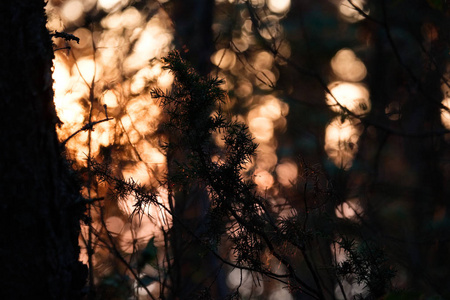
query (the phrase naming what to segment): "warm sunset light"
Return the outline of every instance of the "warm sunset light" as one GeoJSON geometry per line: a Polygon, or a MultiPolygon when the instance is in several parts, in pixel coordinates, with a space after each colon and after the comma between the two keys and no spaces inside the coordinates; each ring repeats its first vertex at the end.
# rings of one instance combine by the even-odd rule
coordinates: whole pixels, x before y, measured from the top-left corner
{"type": "Polygon", "coordinates": [[[269,0],[267,4],[270,10],[275,13],[286,13],[289,9],[291,0],[269,0]]]}
{"type": "Polygon", "coordinates": [[[109,11],[118,6],[122,3],[120,2],[124,2],[125,1],[117,0],[98,0],[98,5],[102,8],[107,11],[109,11]]]}
{"type": "Polygon", "coordinates": [[[334,73],[341,79],[347,81],[351,81],[355,82],[360,81],[364,79],[367,73],[366,67],[362,61],[358,59],[353,51],[349,49],[340,49],[336,54],[331,61],[331,65],[334,73]]]}
{"type": "Polygon", "coordinates": [[[353,199],[348,199],[348,200],[337,207],[336,208],[335,212],[337,217],[339,218],[343,218],[350,219],[356,221],[361,217],[362,209],[360,206],[358,198],[351,198],[353,199]]]}
{"type": "Polygon", "coordinates": [[[364,0],[352,0],[351,3],[347,0],[340,0],[339,6],[339,10],[341,14],[342,17],[348,22],[354,23],[359,21],[364,20],[364,16],[359,12],[354,8],[356,7],[362,10],[365,14],[369,15],[369,11],[364,8],[366,1],[364,0]]]}
{"type": "Polygon", "coordinates": [[[1,21],[8,34],[3,45],[0,88],[2,97],[1,164],[6,166],[2,181],[3,233],[2,264],[7,273],[0,299],[32,299],[37,295],[50,299],[114,299],[121,300],[192,299],[289,299],[447,299],[450,294],[449,242],[450,172],[450,96],[447,26],[448,1],[435,0],[383,1],[351,0],[298,1],[286,0],[136,0],[28,0],[3,2],[1,21]]]}
{"type": "Polygon", "coordinates": [[[331,109],[337,112],[343,112],[343,107],[349,110],[353,113],[357,115],[364,115],[368,113],[371,109],[371,103],[369,97],[369,93],[367,89],[364,85],[355,83],[341,82],[334,82],[327,87],[331,90],[331,95],[327,94],[326,98],[327,102],[331,109]]]}
{"type": "Polygon", "coordinates": [[[337,167],[348,169],[351,167],[353,158],[358,149],[358,140],[361,132],[354,126],[352,121],[348,119],[342,122],[341,118],[339,117],[333,119],[327,127],[325,135],[325,150],[329,157],[337,167]]]}
{"type": "Polygon", "coordinates": [[[441,121],[444,126],[448,129],[450,129],[450,111],[449,113],[450,107],[450,98],[447,98],[442,101],[442,105],[448,109],[441,108],[441,121]]]}
{"type": "Polygon", "coordinates": [[[217,51],[216,51],[211,58],[212,63],[213,63],[222,69],[230,70],[229,69],[233,68],[236,62],[236,56],[234,52],[230,50],[226,49],[221,49],[217,51]]]}
{"type": "Polygon", "coordinates": [[[297,183],[298,171],[298,165],[293,162],[289,161],[285,161],[281,163],[276,167],[276,171],[278,182],[279,182],[284,186],[291,186],[297,183]]]}
{"type": "Polygon", "coordinates": [[[254,180],[256,184],[257,184],[259,189],[263,191],[269,189],[274,183],[274,179],[272,175],[268,172],[262,169],[257,169],[254,174],[254,180]]]}
{"type": "Polygon", "coordinates": [[[66,1],[62,9],[61,13],[61,17],[65,19],[68,22],[75,22],[82,17],[84,7],[82,1],[74,0],[70,0],[72,1],[66,1]]]}
{"type": "Polygon", "coordinates": [[[254,286],[252,276],[249,271],[244,270],[240,270],[234,269],[229,274],[227,280],[227,285],[231,288],[235,288],[239,286],[242,291],[243,295],[250,296],[250,295],[255,296],[259,296],[263,293],[264,289],[264,284],[261,282],[259,286],[254,286]]]}

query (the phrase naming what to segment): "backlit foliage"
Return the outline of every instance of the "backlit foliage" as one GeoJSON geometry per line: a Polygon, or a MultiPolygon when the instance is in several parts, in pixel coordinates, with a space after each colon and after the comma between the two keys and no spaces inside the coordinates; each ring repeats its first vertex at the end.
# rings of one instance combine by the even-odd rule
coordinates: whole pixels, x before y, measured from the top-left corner
{"type": "Polygon", "coordinates": [[[306,297],[322,299],[382,296],[392,287],[416,289],[425,296],[444,291],[429,278],[446,283],[445,254],[448,249],[448,162],[448,44],[445,16],[447,7],[442,1],[384,1],[328,0],[310,1],[216,0],[212,26],[210,66],[190,64],[181,58],[195,52],[180,44],[181,56],[172,51],[180,37],[170,11],[180,5],[179,1],[53,0],[48,6],[50,31],[55,41],[54,99],[61,122],[57,134],[86,183],[83,192],[90,204],[80,243],[85,249],[80,258],[90,266],[90,289],[107,298],[115,290],[124,297],[149,298],[203,297],[207,299],[229,297],[287,299],[306,297]],[[211,71],[208,76],[200,76],[195,69],[211,71]]]}

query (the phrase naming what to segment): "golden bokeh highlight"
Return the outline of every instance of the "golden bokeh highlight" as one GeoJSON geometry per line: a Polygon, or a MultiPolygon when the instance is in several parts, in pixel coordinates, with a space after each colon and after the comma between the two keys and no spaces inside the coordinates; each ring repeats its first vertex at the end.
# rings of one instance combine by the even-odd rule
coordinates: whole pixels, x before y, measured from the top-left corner
{"type": "Polygon", "coordinates": [[[256,169],[254,173],[254,181],[260,190],[266,190],[270,188],[271,188],[274,183],[274,179],[272,175],[267,171],[263,169],[256,169]]]}
{"type": "Polygon", "coordinates": [[[128,1],[118,0],[98,0],[98,7],[108,12],[109,11],[113,10],[115,8],[120,8],[118,7],[124,4],[126,5],[128,1]]]}
{"type": "MultiPolygon", "coordinates": [[[[357,151],[357,145],[360,135],[359,130],[352,125],[358,122],[356,119],[367,115],[371,109],[370,93],[364,84],[359,82],[367,76],[367,71],[365,65],[355,54],[351,49],[343,48],[337,52],[330,62],[333,73],[337,80],[328,85],[328,93],[326,93],[326,102],[332,111],[342,115],[333,119],[327,127],[325,133],[325,151],[329,157],[337,167],[347,169],[351,167],[353,158],[357,151]]],[[[354,5],[364,4],[354,1],[354,5]]],[[[348,1],[344,1],[349,5],[348,1]]],[[[345,4],[341,3],[341,7],[345,4]]]]}
{"type": "Polygon", "coordinates": [[[260,281],[256,286],[254,283],[254,277],[251,272],[245,269],[241,270],[235,267],[228,275],[226,281],[227,285],[230,289],[234,289],[238,288],[240,294],[244,296],[245,299],[256,298],[262,295],[264,291],[264,282],[260,281]]]}
{"type": "Polygon", "coordinates": [[[65,21],[70,23],[78,21],[83,16],[84,12],[84,6],[82,2],[77,0],[73,0],[71,1],[66,1],[63,6],[61,12],[61,16],[65,21]]]}
{"type": "Polygon", "coordinates": [[[342,218],[349,219],[354,221],[358,221],[358,216],[362,216],[361,215],[363,211],[362,208],[359,203],[359,199],[357,198],[351,198],[336,207],[335,212],[335,213],[338,218],[342,218]]]}
{"type": "Polygon", "coordinates": [[[260,28],[260,34],[264,39],[271,40],[281,37],[283,34],[284,30],[279,21],[280,21],[280,17],[276,15],[271,14],[265,16],[261,18],[261,22],[263,22],[264,26],[260,28]]]}
{"type": "Polygon", "coordinates": [[[277,180],[280,184],[286,187],[290,187],[296,184],[297,183],[298,173],[298,167],[296,163],[292,161],[284,161],[279,164],[278,164],[276,168],[277,180]]]}
{"type": "Polygon", "coordinates": [[[326,95],[326,99],[327,103],[333,111],[340,113],[346,113],[345,109],[349,110],[349,111],[358,116],[362,116],[370,112],[371,108],[371,103],[369,97],[369,92],[366,87],[362,84],[356,83],[342,82],[338,81],[339,82],[334,82],[327,87],[331,93],[326,95]]]}
{"type": "MultiPolygon", "coordinates": [[[[151,237],[155,237],[155,243],[164,246],[162,231],[171,227],[172,220],[163,207],[168,207],[168,191],[159,186],[159,179],[156,174],[166,174],[166,158],[159,144],[156,133],[162,117],[161,107],[148,93],[149,87],[158,87],[164,90],[171,88],[174,79],[172,74],[164,69],[160,59],[172,49],[173,29],[164,12],[158,11],[150,17],[133,7],[127,7],[129,0],[101,0],[97,2],[90,0],[69,0],[53,7],[49,3],[48,8],[56,11],[55,18],[49,20],[50,29],[63,31],[61,24],[77,27],[77,23],[90,8],[106,11],[107,15],[100,21],[101,29],[81,25],[71,33],[80,38],[80,43],[56,41],[58,47],[70,46],[71,50],[57,51],[54,62],[54,74],[55,104],[58,115],[63,123],[58,130],[58,138],[63,141],[88,123],[111,118],[110,120],[95,124],[93,131],[81,131],[66,142],[67,155],[85,168],[88,155],[100,160],[105,159],[104,153],[111,149],[113,162],[111,167],[114,175],[158,192],[158,202],[142,206],[144,215],[138,222],[133,213],[136,207],[136,195],[130,195],[113,203],[105,204],[105,226],[117,240],[118,249],[125,255],[131,255],[144,247],[151,237]],[[106,205],[115,206],[114,210],[106,205]]],[[[211,56],[211,62],[219,68],[218,76],[225,79],[224,88],[236,94],[229,97],[232,104],[245,98],[243,107],[248,108],[248,113],[237,118],[249,125],[249,131],[259,145],[256,156],[247,166],[255,171],[253,178],[260,192],[273,188],[276,182],[288,188],[295,184],[298,176],[298,166],[292,161],[284,160],[278,163],[276,134],[285,131],[287,124],[286,117],[289,112],[289,106],[279,98],[274,90],[280,73],[274,63],[279,63],[270,52],[259,50],[251,55],[246,64],[241,61],[240,53],[257,44],[250,21],[243,24],[243,35],[233,38],[230,46],[219,49],[211,56]]],[[[290,8],[291,0],[274,1],[254,0],[251,5],[260,8],[268,8],[273,14],[264,16],[265,26],[261,33],[266,40],[282,37],[283,31],[280,21],[290,8]]],[[[290,56],[290,45],[284,41],[279,44],[279,53],[286,57],[290,56]]],[[[100,264],[108,259],[108,250],[97,254],[95,263],[100,264]]],[[[219,146],[223,144],[222,136],[218,133],[215,138],[219,146]]],[[[85,226],[81,237],[87,240],[89,233],[85,226]]],[[[93,223],[100,232],[101,222],[97,220],[93,223]]],[[[98,214],[93,207],[92,213],[99,218],[98,214]]],[[[89,196],[93,197],[96,193],[92,189],[89,196]]],[[[85,250],[82,258],[87,261],[85,250]]]]}
{"type": "Polygon", "coordinates": [[[443,125],[445,128],[450,130],[450,98],[446,98],[442,101],[442,105],[446,108],[441,108],[441,121],[443,125]]]}
{"type": "Polygon", "coordinates": [[[273,174],[275,170],[278,160],[276,152],[276,145],[275,132],[284,130],[287,126],[286,117],[289,112],[289,106],[278,98],[271,94],[263,96],[254,96],[253,99],[254,104],[247,114],[246,121],[249,127],[250,132],[258,144],[257,155],[254,164],[256,168],[254,179],[259,189],[263,191],[272,187],[275,182],[273,174]]]}
{"type": "MultiPolygon", "coordinates": [[[[94,7],[109,12],[101,22],[102,30],[79,27],[71,33],[81,39],[79,43],[54,39],[57,48],[64,48],[55,52],[53,79],[55,95],[54,101],[58,116],[62,123],[57,129],[58,137],[63,142],[90,122],[94,122],[93,131],[82,130],[68,140],[65,145],[67,156],[81,166],[86,166],[86,161],[89,155],[95,159],[104,160],[102,149],[111,149],[113,163],[110,169],[115,175],[129,181],[136,182],[148,188],[154,188],[158,186],[157,174],[164,174],[166,169],[166,160],[154,135],[161,119],[161,108],[148,92],[148,87],[157,86],[163,89],[169,88],[173,81],[173,76],[163,69],[160,58],[168,53],[172,46],[172,28],[166,14],[158,12],[147,20],[135,7],[125,8],[127,1],[77,1],[73,0],[60,3],[52,1],[46,6],[49,12],[49,30],[64,31],[64,25],[76,26],[86,11],[94,7]]],[[[159,203],[149,204],[143,207],[144,216],[132,216],[136,202],[134,195],[130,195],[124,199],[115,202],[110,199],[105,200],[105,214],[101,217],[95,203],[92,207],[93,226],[97,232],[101,232],[102,223],[99,218],[104,217],[106,229],[113,235],[121,252],[127,255],[145,247],[151,237],[155,237],[155,241],[163,239],[161,232],[171,227],[172,221],[163,207],[168,205],[168,194],[164,188],[157,189],[159,203]]],[[[80,240],[82,252],[80,259],[87,263],[86,242],[89,238],[88,226],[83,225],[80,240]]],[[[110,253],[104,249],[96,251],[93,265],[102,265],[110,259],[110,253]]],[[[96,197],[97,190],[85,188],[82,194],[86,197],[96,197]]],[[[110,272],[100,268],[98,272],[101,276],[110,272]]]]}
{"type": "Polygon", "coordinates": [[[326,128],[325,137],[325,150],[328,156],[335,165],[340,168],[347,169],[351,167],[354,156],[357,152],[358,148],[358,142],[361,132],[354,125],[350,119],[345,119],[344,121],[339,117],[335,117],[326,128]]]}
{"type": "Polygon", "coordinates": [[[211,62],[218,67],[225,70],[229,70],[233,68],[235,66],[236,62],[236,55],[232,50],[223,48],[215,52],[211,57],[211,62]]]}
{"type": "Polygon", "coordinates": [[[369,15],[370,11],[366,9],[365,8],[366,1],[364,0],[352,0],[351,3],[347,0],[340,0],[338,6],[341,17],[346,21],[350,23],[354,23],[365,19],[365,16],[358,11],[354,6],[355,6],[359,9],[365,13],[363,14],[369,15]]]}
{"type": "Polygon", "coordinates": [[[339,79],[346,81],[354,81],[354,82],[363,80],[367,76],[367,71],[365,66],[363,62],[358,58],[352,50],[345,48],[338,51],[331,61],[331,66],[333,71],[339,79]]]}
{"type": "Polygon", "coordinates": [[[270,10],[271,11],[278,14],[283,14],[288,12],[291,4],[291,1],[289,0],[268,0],[267,3],[267,5],[270,10]]]}

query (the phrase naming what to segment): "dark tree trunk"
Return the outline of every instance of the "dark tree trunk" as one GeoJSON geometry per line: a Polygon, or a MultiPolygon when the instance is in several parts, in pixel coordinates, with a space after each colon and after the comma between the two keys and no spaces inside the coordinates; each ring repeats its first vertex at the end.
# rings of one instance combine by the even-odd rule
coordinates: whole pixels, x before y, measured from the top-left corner
{"type": "MultiPolygon", "coordinates": [[[[170,232],[170,245],[174,261],[168,271],[171,283],[170,299],[199,297],[200,291],[210,295],[215,299],[223,299],[228,291],[225,284],[225,273],[221,268],[217,259],[211,254],[203,255],[204,247],[186,230],[185,225],[199,236],[206,230],[206,213],[210,203],[208,193],[199,182],[198,186],[184,187],[173,195],[175,219],[184,223],[184,226],[175,220],[170,232]]],[[[167,10],[174,23],[174,42],[177,49],[181,49],[181,55],[201,76],[206,76],[210,73],[212,65],[210,58],[214,51],[214,45],[212,29],[215,4],[215,0],[174,0],[167,3],[167,10]]],[[[190,154],[173,151],[168,153],[167,161],[186,162],[186,157],[190,154]]],[[[170,142],[177,142],[176,137],[168,136],[170,142]]],[[[173,170],[169,164],[169,178],[173,170]]]]}
{"type": "Polygon", "coordinates": [[[75,299],[81,297],[80,293],[85,281],[85,268],[79,261],[78,235],[80,227],[79,220],[82,211],[74,204],[78,196],[78,188],[60,154],[60,150],[55,130],[57,119],[53,102],[52,77],[52,65],[53,51],[50,37],[45,25],[44,1],[3,1],[0,10],[0,37],[2,41],[0,48],[0,129],[0,138],[1,146],[0,155],[1,177],[0,182],[1,198],[0,205],[1,235],[0,258],[2,284],[0,291],[0,299],[75,299]]]}
{"type": "Polygon", "coordinates": [[[213,39],[212,26],[214,15],[214,0],[176,0],[171,2],[172,7],[169,11],[171,17],[175,24],[175,43],[178,49],[184,49],[181,55],[191,63],[201,75],[207,75],[211,69],[211,63],[210,58],[214,50],[214,43],[213,39]]]}

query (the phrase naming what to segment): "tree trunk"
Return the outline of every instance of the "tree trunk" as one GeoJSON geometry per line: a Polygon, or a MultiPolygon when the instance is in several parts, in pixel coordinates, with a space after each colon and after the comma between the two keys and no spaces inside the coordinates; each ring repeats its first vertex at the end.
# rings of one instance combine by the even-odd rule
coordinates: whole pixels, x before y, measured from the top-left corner
{"type": "Polygon", "coordinates": [[[212,28],[214,15],[214,0],[176,0],[171,2],[171,6],[169,9],[169,13],[175,24],[175,29],[174,38],[177,49],[184,49],[181,55],[192,64],[201,75],[208,75],[211,69],[211,63],[210,58],[214,51],[214,45],[212,28]]]}
{"type": "Polygon", "coordinates": [[[76,299],[81,297],[81,290],[85,282],[85,267],[78,260],[79,253],[78,238],[80,227],[81,205],[75,205],[79,195],[78,187],[61,155],[55,129],[57,119],[53,102],[52,77],[52,65],[53,51],[50,37],[45,25],[44,1],[27,0],[3,2],[0,11],[0,35],[2,42],[0,49],[0,125],[0,139],[2,146],[0,152],[0,188],[2,193],[0,205],[0,216],[2,233],[0,250],[2,286],[0,292],[0,299],[76,299]]]}

